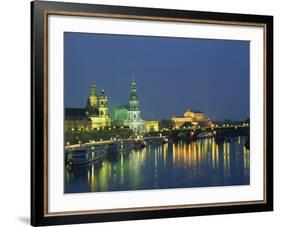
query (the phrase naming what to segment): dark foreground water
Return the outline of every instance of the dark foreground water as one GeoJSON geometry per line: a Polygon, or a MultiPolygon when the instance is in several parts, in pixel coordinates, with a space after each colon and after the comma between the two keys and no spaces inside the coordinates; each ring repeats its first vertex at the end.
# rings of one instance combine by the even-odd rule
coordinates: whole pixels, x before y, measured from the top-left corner
{"type": "Polygon", "coordinates": [[[70,169],[65,168],[65,193],[91,192],[106,191],[121,191],[132,190],[155,189],[214,186],[239,185],[245,185],[249,184],[250,151],[243,147],[246,138],[242,137],[238,137],[226,142],[217,145],[213,138],[204,139],[189,143],[182,141],[166,144],[159,144],[149,145],[143,149],[135,150],[118,154],[85,166],[81,166],[70,169]]]}

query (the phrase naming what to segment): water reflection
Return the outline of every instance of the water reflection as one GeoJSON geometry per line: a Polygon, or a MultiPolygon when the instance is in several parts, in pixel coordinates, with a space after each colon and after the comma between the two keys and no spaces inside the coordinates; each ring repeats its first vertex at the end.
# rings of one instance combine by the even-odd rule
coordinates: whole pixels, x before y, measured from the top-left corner
{"type": "Polygon", "coordinates": [[[174,188],[212,186],[239,185],[249,184],[250,152],[243,145],[247,139],[243,137],[237,137],[219,144],[216,143],[213,138],[203,139],[189,143],[184,141],[180,141],[166,144],[151,144],[142,149],[120,153],[106,157],[105,159],[86,166],[80,166],[65,170],[65,193],[108,191],[147,189],[174,188]]]}

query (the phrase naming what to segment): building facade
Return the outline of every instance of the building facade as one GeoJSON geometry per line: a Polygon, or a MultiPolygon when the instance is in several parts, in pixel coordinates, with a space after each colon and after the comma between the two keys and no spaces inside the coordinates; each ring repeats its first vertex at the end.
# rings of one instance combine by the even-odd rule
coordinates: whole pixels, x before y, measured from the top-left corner
{"type": "Polygon", "coordinates": [[[95,86],[94,82],[91,87],[91,92],[87,99],[87,104],[85,108],[66,108],[65,115],[65,131],[75,131],[73,130],[85,131],[99,129],[108,128],[112,126],[117,126],[121,127],[128,128],[132,131],[134,135],[138,135],[143,134],[150,131],[159,131],[159,124],[157,120],[146,121],[141,118],[141,112],[137,95],[137,87],[134,78],[131,83],[130,90],[130,96],[128,105],[125,105],[114,109],[114,117],[112,122],[109,112],[108,101],[108,97],[105,92],[105,90],[101,91],[100,95],[97,94],[96,84],[95,86]]]}
{"type": "Polygon", "coordinates": [[[87,104],[85,108],[65,108],[65,131],[85,131],[102,128],[111,127],[111,120],[108,109],[108,97],[103,89],[98,97],[96,90],[96,85],[93,83],[91,87],[91,93],[87,100],[87,104]]]}
{"type": "Polygon", "coordinates": [[[156,120],[146,120],[146,132],[155,132],[159,131],[159,122],[156,120]]]}
{"type": "Polygon", "coordinates": [[[96,87],[94,83],[93,82],[91,89],[91,94],[88,98],[86,109],[86,116],[91,119],[92,123],[92,129],[97,129],[111,126],[111,120],[108,109],[108,97],[105,92],[103,88],[99,97],[96,92],[96,87]]]}
{"type": "Polygon", "coordinates": [[[212,121],[208,118],[205,115],[205,114],[199,111],[188,111],[184,113],[184,116],[180,117],[174,117],[171,119],[172,127],[178,129],[182,127],[184,127],[184,125],[195,126],[208,127],[212,125],[212,121]]]}
{"type": "Polygon", "coordinates": [[[85,116],[85,109],[81,108],[66,108],[65,113],[64,128],[65,132],[80,131],[87,131],[92,129],[92,122],[90,118],[86,117],[85,116]]]}
{"type": "Polygon", "coordinates": [[[124,121],[127,119],[128,113],[128,106],[121,106],[119,107],[114,109],[114,124],[117,126],[122,126],[124,125],[124,121]]]}

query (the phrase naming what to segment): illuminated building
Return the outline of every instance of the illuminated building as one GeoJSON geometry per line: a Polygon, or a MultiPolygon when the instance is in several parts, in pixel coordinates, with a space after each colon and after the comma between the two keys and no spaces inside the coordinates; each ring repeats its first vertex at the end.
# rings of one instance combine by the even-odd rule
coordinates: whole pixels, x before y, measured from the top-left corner
{"type": "Polygon", "coordinates": [[[109,114],[108,105],[108,98],[106,94],[105,93],[104,89],[103,89],[100,96],[99,97],[99,119],[100,127],[110,127],[111,125],[111,119],[109,114]]]}
{"type": "Polygon", "coordinates": [[[206,127],[210,126],[212,123],[209,118],[206,117],[205,114],[199,111],[194,112],[192,111],[188,111],[184,113],[184,116],[180,117],[174,117],[171,119],[172,125],[174,128],[178,129],[184,126],[185,125],[197,126],[206,127]]]}
{"type": "Polygon", "coordinates": [[[115,108],[114,111],[114,124],[118,126],[122,126],[124,125],[124,121],[127,119],[128,111],[128,107],[126,106],[120,106],[122,107],[115,108]]]}
{"type": "Polygon", "coordinates": [[[91,91],[91,95],[88,97],[86,109],[86,115],[98,115],[98,97],[96,93],[96,86],[93,82],[92,84],[91,91]]]}
{"type": "Polygon", "coordinates": [[[96,87],[94,83],[93,82],[91,89],[91,94],[88,98],[88,100],[86,108],[86,116],[90,118],[92,122],[92,129],[102,128],[111,126],[111,120],[108,109],[108,97],[105,92],[103,88],[101,93],[102,94],[98,97],[96,93],[96,87]]]}
{"type": "Polygon", "coordinates": [[[133,132],[135,134],[141,134],[145,132],[145,122],[142,118],[141,120],[140,112],[141,113],[139,106],[139,102],[137,98],[137,89],[135,80],[133,78],[132,84],[131,82],[130,94],[129,105],[127,114],[127,118],[124,122],[124,125],[129,127],[133,132]]]}
{"type": "Polygon", "coordinates": [[[149,132],[155,132],[159,131],[159,122],[156,120],[146,120],[146,131],[149,132]]]}
{"type": "Polygon", "coordinates": [[[66,132],[77,131],[84,131],[91,130],[92,126],[92,122],[90,118],[84,116],[85,114],[85,110],[80,108],[66,108],[65,113],[65,115],[64,128],[66,132]]]}
{"type": "Polygon", "coordinates": [[[87,104],[85,108],[66,108],[65,113],[65,131],[76,130],[82,131],[103,128],[111,126],[111,120],[108,109],[108,97],[103,89],[99,97],[96,92],[96,85],[93,83],[91,87],[91,93],[87,100],[87,104]]]}
{"type": "MultiPolygon", "coordinates": [[[[93,83],[91,87],[91,91],[90,95],[87,100],[87,104],[85,108],[76,108],[74,112],[74,108],[66,108],[65,115],[65,131],[72,131],[77,130],[81,131],[97,129],[109,128],[112,124],[111,119],[109,114],[108,101],[108,97],[103,89],[98,97],[96,89],[96,85],[93,83]]],[[[123,127],[132,130],[133,134],[137,135],[145,133],[147,131],[159,131],[159,125],[158,121],[146,121],[141,118],[141,113],[137,96],[137,87],[134,78],[131,83],[130,91],[129,106],[124,106],[114,109],[114,125],[123,127]]]]}

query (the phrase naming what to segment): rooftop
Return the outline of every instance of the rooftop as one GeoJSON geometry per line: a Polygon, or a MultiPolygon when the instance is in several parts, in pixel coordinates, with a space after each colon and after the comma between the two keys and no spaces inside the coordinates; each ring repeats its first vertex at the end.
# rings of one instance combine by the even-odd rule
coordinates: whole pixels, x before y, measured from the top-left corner
{"type": "Polygon", "coordinates": [[[85,115],[85,109],[83,108],[65,108],[65,116],[68,117],[84,117],[85,115]]]}

